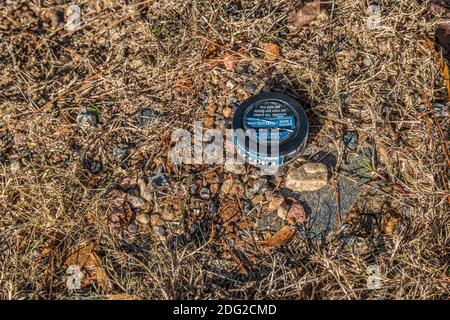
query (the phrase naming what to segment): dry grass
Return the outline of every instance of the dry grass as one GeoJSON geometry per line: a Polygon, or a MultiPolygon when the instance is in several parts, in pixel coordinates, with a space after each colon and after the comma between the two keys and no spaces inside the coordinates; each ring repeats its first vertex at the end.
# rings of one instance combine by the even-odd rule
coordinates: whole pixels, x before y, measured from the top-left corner
{"type": "MultiPolygon", "coordinates": [[[[428,2],[416,0],[381,1],[383,30],[366,29],[366,1],[328,1],[328,17],[298,30],[288,29],[286,20],[293,12],[296,1],[231,1],[227,0],[193,1],[74,1],[82,7],[82,29],[72,34],[66,31],[62,23],[51,25],[51,16],[57,9],[64,10],[68,5],[58,0],[17,1],[0,5],[0,258],[0,299],[25,299],[106,298],[109,294],[94,281],[75,294],[67,290],[64,258],[72,248],[94,241],[98,243],[99,255],[113,285],[113,292],[148,299],[232,299],[437,299],[448,298],[449,197],[448,165],[441,141],[448,139],[449,117],[435,117],[427,109],[423,95],[448,107],[447,92],[439,65],[439,55],[431,52],[423,39],[432,38],[436,18],[428,12],[428,2]],[[145,231],[134,235],[113,230],[109,227],[107,212],[110,190],[126,178],[135,179],[152,175],[157,168],[170,172],[167,161],[171,128],[190,127],[194,120],[203,118],[207,105],[215,104],[219,110],[246,97],[241,87],[249,81],[308,100],[315,115],[313,147],[319,139],[338,154],[338,165],[345,157],[345,148],[341,141],[342,130],[351,129],[377,150],[372,165],[378,177],[370,184],[386,193],[383,208],[368,215],[375,220],[365,235],[352,238],[353,244],[344,246],[339,239],[340,230],[320,243],[310,243],[299,234],[293,242],[269,253],[250,245],[243,251],[254,259],[252,270],[247,276],[225,252],[224,243],[213,238],[199,246],[194,243],[176,250],[161,242],[155,242],[145,231]],[[392,236],[378,232],[382,219],[390,209],[399,210],[402,217],[401,229],[392,236]],[[98,128],[83,128],[75,120],[81,109],[89,106],[99,107],[101,120],[98,128]],[[134,119],[135,112],[147,105],[164,114],[150,126],[140,128],[134,119]],[[377,264],[382,270],[382,288],[377,290],[366,289],[367,266],[377,264]],[[121,142],[132,146],[126,166],[110,158],[108,150],[121,142]],[[220,70],[220,59],[227,50],[241,58],[236,73],[220,70]],[[267,41],[281,46],[282,58],[266,62],[259,49],[267,41]],[[102,173],[93,175],[83,169],[83,158],[100,159],[103,165],[102,173]],[[231,78],[238,82],[233,90],[224,85],[231,78]],[[22,166],[16,172],[10,168],[19,161],[22,166]]],[[[181,199],[186,207],[184,215],[194,219],[205,219],[208,202],[180,195],[180,190],[188,190],[195,178],[214,169],[222,180],[229,175],[222,167],[188,166],[170,174],[174,188],[158,201],[181,199]],[[200,206],[200,210],[191,210],[191,205],[200,206]]],[[[251,230],[241,235],[245,242],[252,237],[251,230]]],[[[357,219],[367,219],[361,211],[357,219]]]]}

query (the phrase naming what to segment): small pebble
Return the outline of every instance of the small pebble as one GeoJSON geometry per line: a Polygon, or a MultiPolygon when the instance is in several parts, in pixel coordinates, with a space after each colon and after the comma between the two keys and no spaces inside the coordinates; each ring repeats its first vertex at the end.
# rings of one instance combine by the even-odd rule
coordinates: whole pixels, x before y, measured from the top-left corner
{"type": "Polygon", "coordinates": [[[142,197],[131,196],[130,198],[130,202],[133,208],[140,209],[144,208],[146,204],[144,199],[140,198],[142,197]]]}
{"type": "Polygon", "coordinates": [[[89,171],[93,174],[98,174],[102,169],[102,165],[99,161],[88,158],[87,158],[83,160],[83,167],[84,169],[89,171]]]}
{"type": "Polygon", "coordinates": [[[133,223],[130,223],[127,228],[128,232],[133,233],[137,233],[138,229],[138,228],[137,224],[133,223]]]}
{"type": "Polygon", "coordinates": [[[284,220],[287,218],[288,210],[284,205],[282,205],[278,207],[277,212],[278,217],[279,217],[284,220]]]}
{"type": "Polygon", "coordinates": [[[154,175],[151,179],[150,177],[150,184],[154,186],[164,186],[168,185],[168,181],[166,177],[164,175],[160,174],[155,176],[154,175]]]}
{"type": "Polygon", "coordinates": [[[15,160],[10,163],[10,169],[12,173],[16,173],[20,170],[22,166],[20,161],[19,160],[15,160]]]}
{"type": "Polygon", "coordinates": [[[108,154],[110,158],[115,160],[116,161],[120,162],[126,157],[128,153],[129,147],[128,145],[123,143],[119,143],[119,144],[113,146],[108,150],[108,154]]]}
{"type": "Polygon", "coordinates": [[[87,108],[84,108],[79,114],[77,117],[77,121],[81,126],[88,127],[96,127],[99,121],[99,117],[98,114],[91,110],[87,108]]]}
{"type": "Polygon", "coordinates": [[[343,141],[346,146],[351,150],[356,150],[357,146],[358,139],[358,135],[356,132],[352,131],[346,131],[343,136],[343,141]]]}
{"type": "Polygon", "coordinates": [[[146,225],[150,223],[151,219],[149,215],[145,213],[143,213],[136,216],[136,222],[142,225],[146,225]]]}
{"type": "Polygon", "coordinates": [[[204,200],[208,200],[210,197],[210,190],[206,188],[202,188],[199,192],[199,194],[200,198],[204,200]]]}
{"type": "Polygon", "coordinates": [[[137,121],[139,125],[139,126],[144,127],[149,125],[156,117],[157,116],[154,110],[147,108],[146,108],[139,111],[136,116],[137,121]]]}
{"type": "Polygon", "coordinates": [[[235,80],[229,79],[226,83],[226,87],[230,89],[234,89],[235,88],[237,83],[236,82],[235,80]]]}
{"type": "Polygon", "coordinates": [[[233,109],[230,107],[224,107],[222,111],[223,116],[226,118],[230,118],[233,112],[233,109]]]}
{"type": "Polygon", "coordinates": [[[257,87],[254,83],[248,82],[244,84],[244,89],[247,93],[254,94],[256,92],[257,88],[257,87]]]}

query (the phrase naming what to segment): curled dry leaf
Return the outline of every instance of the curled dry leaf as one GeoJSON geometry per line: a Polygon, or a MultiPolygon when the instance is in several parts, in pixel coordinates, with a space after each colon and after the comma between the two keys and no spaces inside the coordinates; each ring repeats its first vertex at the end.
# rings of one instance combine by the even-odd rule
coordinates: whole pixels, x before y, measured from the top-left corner
{"type": "Polygon", "coordinates": [[[227,52],[227,53],[224,54],[223,58],[223,62],[224,66],[227,71],[233,72],[237,69],[236,68],[238,62],[238,58],[234,55],[231,54],[227,52]]]}
{"type": "Polygon", "coordinates": [[[126,228],[131,221],[132,215],[132,210],[130,205],[128,201],[128,194],[121,190],[113,190],[111,194],[113,198],[111,202],[110,206],[108,210],[108,214],[110,226],[115,229],[126,228]]]}
{"type": "Polygon", "coordinates": [[[307,3],[298,11],[291,17],[289,18],[288,22],[293,25],[293,26],[298,28],[307,25],[318,17],[320,13],[320,0],[314,0],[313,2],[309,2],[307,3]]]}
{"type": "Polygon", "coordinates": [[[276,247],[281,245],[287,242],[292,238],[295,233],[295,229],[290,226],[284,226],[278,230],[273,236],[266,241],[264,243],[265,246],[270,247],[276,247]]]}
{"type": "Polygon", "coordinates": [[[287,215],[287,219],[292,222],[297,223],[305,223],[307,219],[307,215],[302,204],[297,200],[295,199],[289,199],[294,202],[293,203],[290,208],[287,215]]]}
{"type": "Polygon", "coordinates": [[[273,43],[264,43],[262,47],[265,53],[265,60],[272,61],[273,61],[279,57],[280,55],[280,49],[278,45],[273,43]]]}

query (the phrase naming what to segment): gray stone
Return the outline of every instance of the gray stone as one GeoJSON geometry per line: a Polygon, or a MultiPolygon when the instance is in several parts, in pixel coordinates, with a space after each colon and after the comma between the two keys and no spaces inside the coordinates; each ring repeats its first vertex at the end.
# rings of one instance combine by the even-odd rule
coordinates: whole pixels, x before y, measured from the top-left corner
{"type": "Polygon", "coordinates": [[[96,127],[99,121],[99,117],[97,113],[93,111],[88,108],[84,108],[78,115],[77,117],[77,121],[81,126],[90,127],[96,127]]]}
{"type": "Polygon", "coordinates": [[[133,233],[137,233],[138,229],[138,226],[134,223],[130,223],[127,228],[128,232],[133,233]]]}
{"type": "Polygon", "coordinates": [[[142,126],[142,127],[147,126],[151,123],[156,119],[157,115],[155,111],[149,108],[146,108],[139,111],[136,116],[136,119],[139,125],[142,126]]]}
{"type": "Polygon", "coordinates": [[[168,181],[166,177],[162,174],[159,174],[154,176],[149,179],[151,185],[159,187],[168,185],[168,181]]]}
{"type": "Polygon", "coordinates": [[[352,131],[346,131],[343,136],[343,141],[346,146],[351,150],[356,150],[356,149],[358,145],[358,135],[356,132],[352,131]]]}
{"type": "Polygon", "coordinates": [[[143,209],[146,205],[146,203],[144,199],[140,197],[135,196],[131,196],[129,197],[130,201],[130,205],[131,204],[133,208],[139,209],[143,209]]]}
{"type": "Polygon", "coordinates": [[[110,158],[115,160],[116,161],[120,162],[127,156],[129,148],[131,148],[126,144],[122,143],[118,143],[120,144],[114,145],[108,150],[108,154],[110,158]]]}

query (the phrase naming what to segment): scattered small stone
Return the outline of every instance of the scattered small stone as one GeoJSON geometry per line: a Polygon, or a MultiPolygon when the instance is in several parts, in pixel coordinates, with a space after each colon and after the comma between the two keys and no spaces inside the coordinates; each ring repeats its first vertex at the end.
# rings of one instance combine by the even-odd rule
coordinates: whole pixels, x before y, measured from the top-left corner
{"type": "Polygon", "coordinates": [[[288,210],[286,206],[284,205],[280,205],[277,209],[277,213],[278,217],[282,219],[283,220],[285,220],[286,219],[288,214],[288,210]]]}
{"type": "Polygon", "coordinates": [[[213,117],[209,116],[207,116],[203,118],[203,123],[205,127],[213,127],[215,122],[213,117]]]}
{"type": "Polygon", "coordinates": [[[152,214],[150,217],[150,223],[154,226],[159,226],[164,224],[163,220],[161,218],[158,214],[152,214]]]}
{"type": "Polygon", "coordinates": [[[449,114],[449,109],[448,105],[443,104],[439,103],[434,103],[432,106],[434,113],[439,117],[447,117],[449,114]]]}
{"type": "Polygon", "coordinates": [[[90,158],[85,158],[83,161],[83,167],[86,171],[87,170],[93,174],[97,174],[101,172],[102,168],[102,164],[98,161],[90,158]]]}
{"type": "Polygon", "coordinates": [[[133,196],[129,196],[129,201],[133,208],[140,209],[144,209],[146,207],[146,203],[144,199],[140,197],[133,196]]]}
{"type": "Polygon", "coordinates": [[[199,197],[204,200],[208,200],[210,197],[210,190],[206,188],[202,188],[199,192],[199,197]]]}
{"type": "Polygon", "coordinates": [[[25,134],[21,132],[18,132],[14,134],[13,140],[15,145],[21,145],[25,144],[26,140],[26,138],[25,134]]]}
{"type": "Polygon", "coordinates": [[[252,206],[251,202],[247,201],[249,200],[244,200],[243,203],[243,210],[245,214],[247,214],[251,211],[253,210],[253,206],[252,206]]]}
{"type": "Polygon", "coordinates": [[[10,163],[10,169],[12,173],[16,173],[21,170],[22,165],[20,161],[21,160],[15,160],[10,163]]]}
{"type": "Polygon", "coordinates": [[[224,107],[222,110],[222,113],[225,118],[230,118],[233,112],[233,109],[232,108],[227,106],[228,107],[224,107]]]}
{"type": "Polygon", "coordinates": [[[149,224],[151,220],[150,215],[146,214],[147,213],[143,213],[136,216],[136,222],[141,225],[147,225],[149,224]]]}
{"type": "Polygon", "coordinates": [[[307,191],[315,191],[319,190],[327,184],[328,177],[328,173],[327,169],[325,165],[321,163],[307,163],[299,168],[294,169],[288,172],[285,183],[285,187],[294,191],[302,192],[307,191]]]}
{"type": "Polygon", "coordinates": [[[139,71],[144,65],[145,67],[145,61],[141,59],[132,59],[130,63],[130,68],[134,70],[139,71]]]}
{"type": "Polygon", "coordinates": [[[87,127],[96,127],[99,121],[99,117],[97,113],[93,111],[89,108],[85,108],[78,114],[77,118],[77,122],[82,126],[87,127]]]}
{"type": "Polygon", "coordinates": [[[138,229],[138,228],[137,224],[133,223],[130,223],[127,228],[128,232],[133,233],[137,233],[138,229]]]}
{"type": "Polygon", "coordinates": [[[302,204],[297,200],[295,199],[291,199],[293,202],[288,212],[287,217],[288,220],[293,223],[302,223],[306,222],[307,218],[307,215],[304,209],[302,204]]]}
{"type": "Polygon", "coordinates": [[[266,179],[262,178],[256,180],[252,188],[248,189],[247,192],[248,197],[252,197],[253,195],[266,192],[268,188],[268,183],[266,179]]]}
{"type": "Polygon", "coordinates": [[[167,221],[174,222],[179,222],[183,218],[183,214],[182,210],[175,210],[168,208],[166,208],[166,209],[162,211],[161,216],[162,219],[167,221]]]}
{"type": "Polygon", "coordinates": [[[217,106],[216,105],[212,103],[213,104],[208,105],[207,110],[206,108],[206,112],[209,116],[213,116],[215,115],[217,110],[217,106]]]}
{"type": "Polygon", "coordinates": [[[257,88],[257,87],[254,83],[250,82],[248,82],[244,84],[244,89],[247,93],[254,94],[256,92],[257,88]]]}
{"type": "Polygon", "coordinates": [[[159,187],[168,185],[169,183],[166,177],[162,174],[158,174],[150,178],[150,184],[154,186],[158,186],[159,187]]]}
{"type": "Polygon", "coordinates": [[[266,197],[269,202],[268,203],[267,207],[267,211],[272,212],[273,212],[277,211],[279,207],[283,204],[284,201],[284,197],[276,195],[267,195],[266,193],[266,197]]]}
{"type": "Polygon", "coordinates": [[[276,231],[282,227],[283,226],[283,222],[277,215],[271,214],[262,214],[256,221],[255,229],[258,231],[276,231]]]}
{"type": "Polygon", "coordinates": [[[149,125],[157,116],[157,115],[154,110],[153,110],[149,108],[146,108],[139,111],[136,116],[136,119],[139,125],[139,126],[144,127],[149,125]]]}
{"type": "Polygon", "coordinates": [[[116,145],[114,145],[108,150],[108,154],[110,158],[118,162],[122,162],[128,154],[129,148],[128,144],[120,143],[116,145]]]}
{"type": "Polygon", "coordinates": [[[343,141],[346,146],[351,150],[356,150],[358,142],[358,135],[356,132],[352,131],[346,131],[343,136],[343,141]]]}
{"type": "Polygon", "coordinates": [[[381,221],[381,225],[383,233],[387,235],[392,235],[396,233],[397,229],[398,226],[401,220],[401,215],[395,211],[394,210],[390,210],[384,214],[381,221]]]}
{"type": "Polygon", "coordinates": [[[237,84],[235,80],[231,79],[229,79],[226,83],[226,87],[230,89],[234,89],[235,88],[237,84]]]}
{"type": "Polygon", "coordinates": [[[164,241],[166,233],[164,227],[160,226],[153,226],[153,229],[157,238],[161,241],[164,241]]]}

